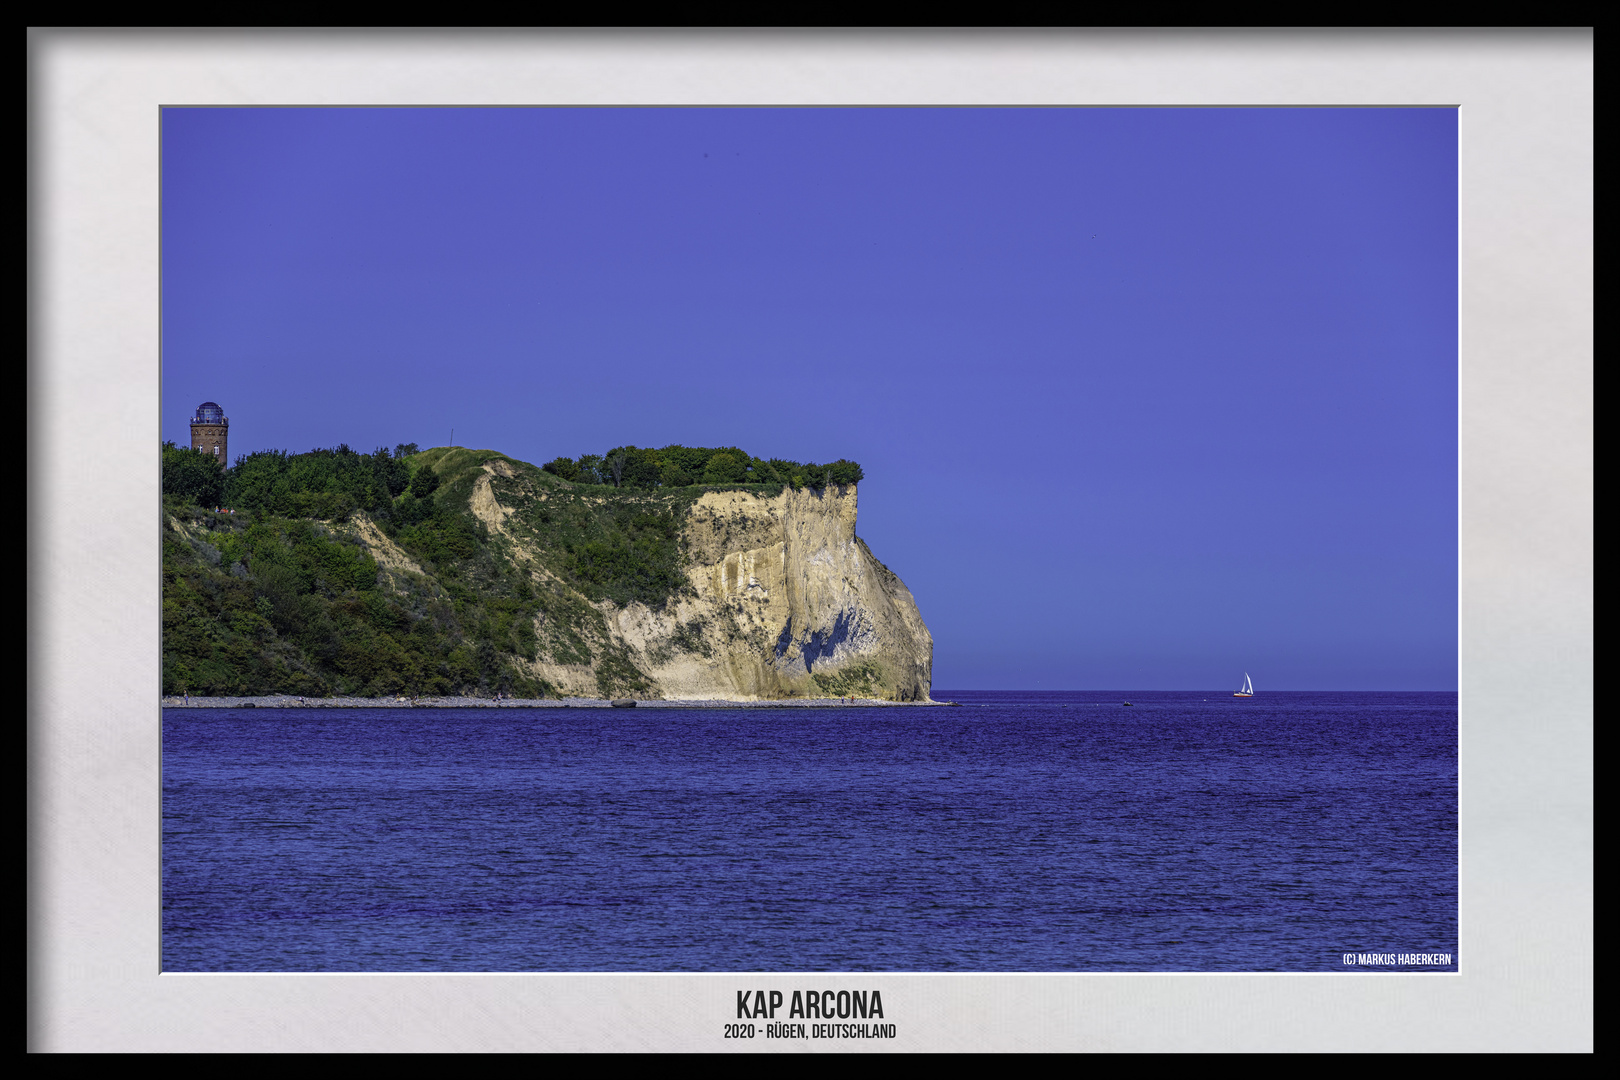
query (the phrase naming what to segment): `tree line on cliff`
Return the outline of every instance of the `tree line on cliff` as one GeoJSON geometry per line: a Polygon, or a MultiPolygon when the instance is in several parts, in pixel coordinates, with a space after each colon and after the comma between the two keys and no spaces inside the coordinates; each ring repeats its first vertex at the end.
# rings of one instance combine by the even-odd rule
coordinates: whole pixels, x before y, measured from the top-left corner
{"type": "Polygon", "coordinates": [[[673,444],[659,449],[641,448],[631,445],[614,448],[601,455],[586,454],[574,459],[559,457],[541,466],[544,470],[570,482],[639,489],[674,488],[698,485],[764,484],[819,489],[831,484],[848,485],[860,482],[865,476],[859,464],[842,458],[830,463],[800,462],[782,458],[760,459],[736,447],[699,448],[673,444]]]}
{"type": "MultiPolygon", "coordinates": [[[[245,512],[260,511],[300,517],[335,518],[357,509],[376,510],[392,508],[395,499],[410,487],[413,475],[407,459],[420,451],[416,444],[400,444],[391,451],[380,447],[370,454],[362,454],[343,444],[331,449],[316,449],[301,455],[270,449],[242,455],[230,469],[221,469],[210,455],[168,442],[162,445],[162,494],[202,506],[228,506],[245,512]]],[[[437,480],[431,472],[419,484],[433,484],[437,480]]],[[[426,496],[432,489],[414,491],[419,498],[426,496]]]]}
{"type": "MultiPolygon", "coordinates": [[[[365,455],[345,445],[298,454],[269,449],[240,456],[233,467],[222,470],[210,455],[168,442],[162,446],[162,485],[164,493],[200,505],[229,505],[236,508],[331,519],[356,509],[391,512],[407,487],[417,500],[426,499],[436,481],[418,476],[415,486],[407,459],[419,452],[417,444],[399,444],[391,451],[383,446],[365,455]]],[[[796,489],[857,484],[865,478],[860,464],[844,458],[825,464],[778,458],[761,459],[735,447],[703,448],[673,444],[659,449],[620,446],[601,455],[585,454],[575,459],[559,457],[542,466],[545,471],[569,482],[645,490],[660,488],[748,484],[783,485],[796,489]]]]}

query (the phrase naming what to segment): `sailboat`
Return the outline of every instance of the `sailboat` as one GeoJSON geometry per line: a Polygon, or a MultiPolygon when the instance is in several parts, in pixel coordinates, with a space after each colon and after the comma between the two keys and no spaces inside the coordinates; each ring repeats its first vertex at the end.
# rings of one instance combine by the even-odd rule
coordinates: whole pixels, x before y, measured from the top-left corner
{"type": "Polygon", "coordinates": [[[1242,688],[1238,691],[1234,693],[1233,697],[1253,697],[1254,693],[1251,680],[1247,672],[1245,674],[1242,688]]]}

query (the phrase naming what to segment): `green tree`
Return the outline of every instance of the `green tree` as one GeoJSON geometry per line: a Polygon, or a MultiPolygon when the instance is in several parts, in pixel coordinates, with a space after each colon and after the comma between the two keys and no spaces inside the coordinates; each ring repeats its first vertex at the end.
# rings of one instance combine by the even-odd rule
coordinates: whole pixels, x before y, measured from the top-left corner
{"type": "Polygon", "coordinates": [[[572,459],[560,456],[542,466],[543,470],[570,482],[576,480],[580,477],[580,466],[572,459]]]}
{"type": "Polygon", "coordinates": [[[687,483],[694,483],[702,474],[708,459],[718,450],[714,448],[701,448],[687,447],[677,444],[672,444],[663,448],[658,452],[662,465],[671,465],[690,478],[687,483]]]}
{"type": "Polygon", "coordinates": [[[378,447],[368,461],[372,475],[372,507],[384,506],[406,489],[411,479],[409,466],[402,456],[390,453],[386,448],[378,447]]]}
{"type": "Polygon", "coordinates": [[[747,478],[747,459],[730,451],[720,451],[712,456],[706,464],[702,479],[704,484],[724,484],[745,482],[747,478]]]}
{"type": "Polygon", "coordinates": [[[659,480],[662,485],[668,487],[682,487],[692,485],[693,477],[676,461],[666,459],[661,463],[659,473],[659,480]]]}
{"type": "Polygon", "coordinates": [[[844,485],[856,484],[864,478],[864,474],[860,466],[855,462],[841,458],[826,467],[832,482],[837,484],[844,485]]]}
{"type": "Polygon", "coordinates": [[[173,441],[165,441],[161,448],[161,485],[163,494],[186,502],[210,507],[219,505],[226,501],[226,475],[214,457],[201,451],[178,447],[173,441]]]}
{"type": "Polygon", "coordinates": [[[628,446],[611,451],[607,456],[610,463],[618,461],[623,463],[616,475],[616,481],[620,486],[636,488],[656,488],[661,481],[660,456],[657,451],[628,446]]]}
{"type": "Polygon", "coordinates": [[[436,472],[430,468],[424,467],[419,469],[411,479],[409,485],[410,494],[421,501],[429,498],[438,487],[440,481],[436,472]]]}

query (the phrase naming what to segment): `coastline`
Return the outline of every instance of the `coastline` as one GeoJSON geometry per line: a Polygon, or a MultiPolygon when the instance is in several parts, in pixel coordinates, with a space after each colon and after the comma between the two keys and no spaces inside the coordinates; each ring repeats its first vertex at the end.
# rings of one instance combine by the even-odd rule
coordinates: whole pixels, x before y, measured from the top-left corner
{"type": "MultiPolygon", "coordinates": [[[[456,708],[510,709],[565,708],[613,708],[612,700],[589,698],[536,699],[504,699],[499,701],[472,697],[374,698],[353,697],[301,698],[289,695],[266,695],[262,696],[216,697],[191,696],[189,702],[181,697],[162,697],[159,705],[165,709],[293,708],[365,708],[369,709],[456,708]]],[[[647,708],[755,709],[762,708],[845,708],[860,706],[911,707],[950,706],[956,703],[929,700],[905,702],[866,698],[843,700],[834,697],[774,700],[742,701],[718,699],[679,700],[636,700],[636,707],[647,708]]]]}

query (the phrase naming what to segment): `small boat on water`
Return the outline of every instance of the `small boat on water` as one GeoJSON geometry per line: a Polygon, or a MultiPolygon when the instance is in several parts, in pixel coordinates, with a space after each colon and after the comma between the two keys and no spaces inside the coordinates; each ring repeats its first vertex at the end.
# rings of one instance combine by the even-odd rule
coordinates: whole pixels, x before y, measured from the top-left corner
{"type": "Polygon", "coordinates": [[[1251,680],[1247,672],[1245,674],[1242,688],[1238,691],[1234,693],[1233,697],[1253,697],[1254,693],[1251,680]]]}

